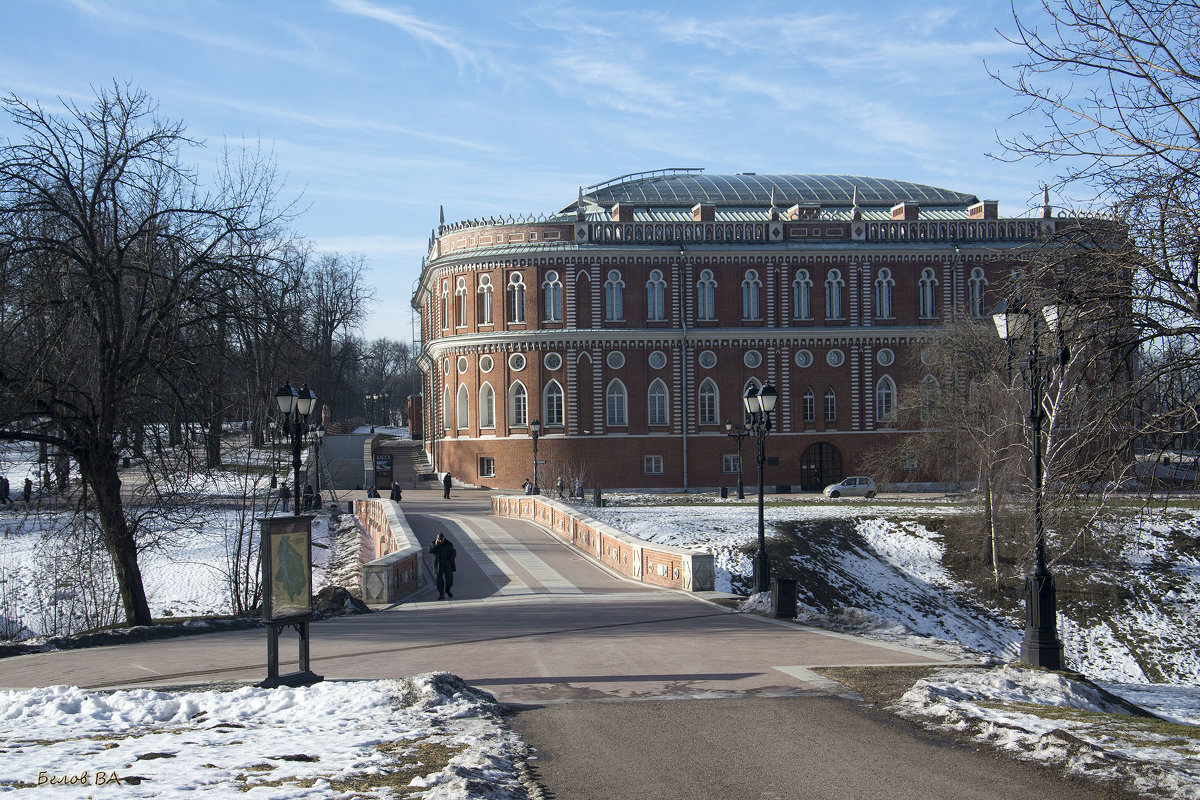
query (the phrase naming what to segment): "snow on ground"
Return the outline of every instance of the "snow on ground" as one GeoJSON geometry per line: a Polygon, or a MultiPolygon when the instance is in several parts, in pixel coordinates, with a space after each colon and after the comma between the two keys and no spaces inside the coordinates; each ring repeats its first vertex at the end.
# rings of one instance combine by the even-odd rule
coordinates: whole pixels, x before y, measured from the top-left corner
{"type": "Polygon", "coordinates": [[[1134,716],[1099,692],[1056,673],[1006,666],[995,669],[945,669],[919,681],[892,708],[902,715],[922,721],[932,721],[934,726],[966,735],[1012,754],[1015,758],[1058,765],[1067,772],[1092,780],[1113,781],[1152,797],[1194,800],[1200,797],[1200,729],[1134,716]]]}
{"type": "Polygon", "coordinates": [[[442,799],[527,797],[519,776],[526,746],[503,724],[494,697],[442,672],[402,681],[328,682],[300,688],[245,688],[186,692],[136,690],[105,693],[64,686],[0,692],[0,748],[4,762],[0,790],[51,786],[56,798],[92,797],[96,786],[118,786],[122,798],[197,796],[290,799],[385,793],[388,787],[414,787],[411,796],[442,799]]]}

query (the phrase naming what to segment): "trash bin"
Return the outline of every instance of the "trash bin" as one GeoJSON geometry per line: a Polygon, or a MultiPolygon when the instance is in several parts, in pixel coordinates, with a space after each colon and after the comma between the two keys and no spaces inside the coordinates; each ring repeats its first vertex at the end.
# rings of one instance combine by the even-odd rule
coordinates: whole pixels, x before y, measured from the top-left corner
{"type": "Polygon", "coordinates": [[[797,612],[797,579],[772,577],[771,582],[771,613],[775,618],[786,619],[794,619],[797,612]]]}
{"type": "Polygon", "coordinates": [[[727,487],[722,486],[719,491],[720,499],[728,499],[728,491],[727,487]]]}

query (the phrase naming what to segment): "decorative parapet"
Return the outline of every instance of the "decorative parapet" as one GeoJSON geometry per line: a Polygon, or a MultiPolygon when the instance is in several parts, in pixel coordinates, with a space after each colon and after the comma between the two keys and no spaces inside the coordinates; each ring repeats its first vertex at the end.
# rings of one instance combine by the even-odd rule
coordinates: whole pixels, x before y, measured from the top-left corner
{"type": "Polygon", "coordinates": [[[369,551],[364,547],[362,570],[363,601],[369,604],[388,604],[397,602],[421,588],[420,559],[423,549],[413,533],[399,504],[391,500],[369,499],[356,501],[354,505],[355,515],[362,524],[374,547],[369,551]]]}
{"type": "Polygon", "coordinates": [[[713,589],[715,575],[713,555],[671,546],[646,542],[583,514],[567,504],[541,496],[497,495],[492,498],[492,515],[528,520],[542,527],[587,556],[616,572],[632,579],[659,586],[690,591],[709,591],[713,589]]]}

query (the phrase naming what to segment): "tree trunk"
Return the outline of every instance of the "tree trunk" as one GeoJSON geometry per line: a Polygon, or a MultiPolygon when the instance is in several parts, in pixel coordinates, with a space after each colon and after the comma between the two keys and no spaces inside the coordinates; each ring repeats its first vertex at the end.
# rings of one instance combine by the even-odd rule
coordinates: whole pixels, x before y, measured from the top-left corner
{"type": "Polygon", "coordinates": [[[133,625],[150,625],[151,617],[137,560],[136,542],[124,515],[120,480],[117,468],[117,454],[110,446],[92,449],[80,458],[80,468],[87,483],[93,490],[93,497],[102,528],[105,547],[112,559],[127,623],[133,625]]]}

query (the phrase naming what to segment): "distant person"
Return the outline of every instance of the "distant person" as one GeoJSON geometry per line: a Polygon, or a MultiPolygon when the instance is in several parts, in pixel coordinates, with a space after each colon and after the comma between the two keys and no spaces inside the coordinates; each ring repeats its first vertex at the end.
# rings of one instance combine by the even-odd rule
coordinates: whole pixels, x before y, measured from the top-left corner
{"type": "Polygon", "coordinates": [[[279,500],[280,499],[283,513],[287,513],[289,509],[289,502],[291,495],[287,482],[283,480],[278,491],[279,500]]]}
{"type": "Polygon", "coordinates": [[[367,497],[371,499],[379,499],[380,497],[376,487],[373,485],[367,489],[367,497]]]}
{"type": "Polygon", "coordinates": [[[0,504],[6,505],[10,503],[10,484],[6,476],[0,476],[0,504]]]}
{"type": "Polygon", "coordinates": [[[312,509],[313,501],[313,488],[311,484],[306,484],[303,494],[303,507],[305,511],[309,511],[312,509]]]}
{"type": "Polygon", "coordinates": [[[557,494],[559,499],[564,499],[564,479],[560,475],[557,480],[556,485],[557,494]]]}
{"type": "Polygon", "coordinates": [[[23,491],[23,498],[26,505],[28,505],[31,501],[33,487],[33,483],[31,478],[27,476],[24,482],[23,491]]]}
{"type": "Polygon", "coordinates": [[[390,498],[392,501],[399,502],[402,500],[402,492],[401,488],[397,482],[393,482],[391,487],[390,498]]]}
{"type": "Polygon", "coordinates": [[[450,493],[452,485],[452,476],[447,472],[443,479],[444,495],[444,499],[450,499],[450,493]]]}
{"type": "Polygon", "coordinates": [[[575,495],[578,499],[582,500],[584,496],[583,487],[583,482],[581,478],[577,478],[575,481],[575,495]]]}
{"type": "Polygon", "coordinates": [[[318,511],[322,508],[323,502],[321,493],[318,491],[313,493],[313,502],[312,509],[318,511]]]}
{"type": "Polygon", "coordinates": [[[522,487],[525,495],[532,495],[532,483],[528,478],[523,482],[522,487]]]}
{"type": "Polygon", "coordinates": [[[428,552],[434,555],[435,563],[435,583],[438,590],[438,601],[447,597],[454,598],[451,590],[453,583],[453,574],[456,569],[455,563],[456,553],[455,549],[448,539],[443,534],[439,532],[428,552]]]}

